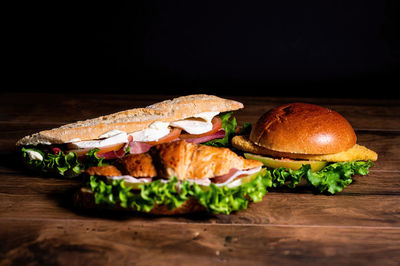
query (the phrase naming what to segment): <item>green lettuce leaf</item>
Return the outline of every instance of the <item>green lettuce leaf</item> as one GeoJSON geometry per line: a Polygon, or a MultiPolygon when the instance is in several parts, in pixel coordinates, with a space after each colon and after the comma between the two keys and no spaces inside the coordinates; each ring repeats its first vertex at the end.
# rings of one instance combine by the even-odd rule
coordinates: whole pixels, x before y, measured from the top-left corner
{"type": "Polygon", "coordinates": [[[250,182],[234,188],[218,187],[212,184],[207,188],[201,187],[193,182],[193,184],[187,181],[179,182],[176,178],[172,178],[168,183],[163,183],[159,180],[148,183],[141,184],[138,191],[134,191],[131,187],[127,186],[123,180],[104,180],[95,176],[91,176],[87,183],[87,187],[93,190],[96,204],[104,204],[112,206],[118,204],[123,207],[127,207],[135,209],[139,211],[148,212],[156,205],[166,205],[170,210],[179,207],[190,198],[194,198],[210,212],[215,213],[230,214],[231,212],[246,209],[250,200],[256,202],[261,201],[263,197],[267,192],[267,187],[272,187],[272,178],[268,171],[264,169],[250,182]]]}
{"type": "Polygon", "coordinates": [[[272,178],[272,186],[275,187],[286,186],[290,188],[295,188],[300,183],[302,179],[306,180],[308,184],[316,188],[320,193],[327,192],[334,194],[341,191],[352,182],[352,176],[357,175],[365,175],[369,173],[369,168],[373,166],[372,161],[352,161],[350,162],[341,162],[333,163],[328,165],[318,172],[312,172],[309,164],[303,165],[300,169],[296,170],[287,169],[282,167],[272,170],[271,174],[272,178]]]}
{"type": "Polygon", "coordinates": [[[239,211],[247,208],[250,199],[254,202],[259,202],[267,192],[267,187],[271,186],[271,177],[264,168],[253,181],[237,187],[232,188],[222,187],[218,187],[214,184],[211,184],[208,190],[202,190],[197,184],[193,184],[190,194],[199,201],[202,205],[206,207],[208,211],[215,213],[229,214],[233,211],[239,211]]]}
{"type": "Polygon", "coordinates": [[[219,147],[229,147],[230,145],[230,141],[234,134],[235,134],[235,130],[237,126],[237,122],[235,117],[231,117],[233,113],[234,112],[229,112],[219,115],[221,119],[221,126],[225,131],[225,137],[221,139],[215,139],[204,143],[202,144],[212,146],[219,147]]]}
{"type": "Polygon", "coordinates": [[[334,194],[343,190],[343,188],[352,183],[352,176],[357,174],[358,175],[365,175],[369,173],[369,168],[374,164],[370,161],[354,161],[350,162],[339,162],[331,164],[327,166],[318,172],[311,172],[311,169],[307,170],[307,180],[311,185],[315,187],[321,192],[327,191],[332,194],[334,194]]]}
{"type": "Polygon", "coordinates": [[[97,157],[97,153],[98,149],[94,149],[88,152],[83,162],[80,162],[76,153],[72,152],[66,154],[61,151],[56,154],[48,152],[45,152],[37,148],[33,147],[22,147],[21,150],[24,163],[31,169],[38,172],[58,174],[65,177],[75,177],[80,175],[83,170],[91,166],[99,166],[104,165],[103,158],[97,157]],[[29,155],[29,151],[33,151],[38,153],[42,156],[42,160],[35,159],[31,159],[29,155]]]}
{"type": "Polygon", "coordinates": [[[252,128],[252,124],[249,122],[245,122],[242,127],[238,133],[238,135],[250,135],[252,128]]]}
{"type": "Polygon", "coordinates": [[[101,158],[97,156],[97,154],[100,149],[96,148],[89,150],[86,154],[84,158],[83,165],[84,168],[86,169],[93,166],[101,166],[105,164],[104,162],[104,158],[101,158]]]}

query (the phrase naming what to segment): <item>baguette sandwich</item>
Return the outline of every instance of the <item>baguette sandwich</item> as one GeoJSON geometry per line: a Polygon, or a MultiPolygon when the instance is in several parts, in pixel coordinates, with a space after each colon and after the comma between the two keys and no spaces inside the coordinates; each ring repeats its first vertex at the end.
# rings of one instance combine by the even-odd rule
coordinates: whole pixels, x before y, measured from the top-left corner
{"type": "Polygon", "coordinates": [[[352,125],[342,116],[333,110],[316,105],[303,103],[290,103],[276,107],[262,115],[251,130],[250,135],[238,135],[232,138],[232,146],[243,152],[245,157],[263,162],[271,171],[274,187],[287,185],[292,189],[303,180],[321,192],[326,192],[333,194],[340,191],[352,182],[352,176],[356,174],[367,175],[369,168],[373,165],[372,161],[377,161],[378,154],[364,146],[356,144],[357,138],[352,125]]]}
{"type": "Polygon", "coordinates": [[[152,146],[148,152],[137,154],[129,154],[109,165],[91,167],[85,170],[86,176],[86,185],[75,196],[75,205],[86,208],[114,209],[146,212],[159,215],[168,215],[192,213],[199,211],[228,214],[245,209],[250,201],[259,202],[267,192],[266,188],[271,186],[270,176],[266,175],[261,162],[243,158],[227,148],[208,146],[179,140],[152,146]]]}
{"type": "Polygon", "coordinates": [[[42,131],[22,138],[15,143],[21,149],[24,162],[29,168],[44,172],[56,173],[68,177],[75,177],[88,167],[102,164],[103,160],[115,160],[127,154],[134,154],[146,152],[155,145],[181,139],[193,143],[203,143],[216,146],[228,146],[230,138],[236,127],[236,120],[231,115],[233,111],[243,108],[243,103],[210,95],[199,95],[181,96],[174,99],[161,102],[142,108],[132,109],[69,124],[60,127],[42,131]]]}

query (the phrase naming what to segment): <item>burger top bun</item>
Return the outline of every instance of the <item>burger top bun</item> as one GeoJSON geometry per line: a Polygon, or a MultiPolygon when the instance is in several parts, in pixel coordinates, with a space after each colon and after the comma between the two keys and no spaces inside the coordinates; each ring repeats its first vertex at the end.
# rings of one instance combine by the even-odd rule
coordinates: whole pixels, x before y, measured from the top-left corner
{"type": "Polygon", "coordinates": [[[269,111],[260,117],[250,133],[250,140],[256,144],[271,150],[290,153],[311,154],[329,154],[338,153],[349,149],[356,144],[356,135],[351,125],[347,120],[335,111],[317,105],[302,103],[291,103],[279,106],[269,111]]]}

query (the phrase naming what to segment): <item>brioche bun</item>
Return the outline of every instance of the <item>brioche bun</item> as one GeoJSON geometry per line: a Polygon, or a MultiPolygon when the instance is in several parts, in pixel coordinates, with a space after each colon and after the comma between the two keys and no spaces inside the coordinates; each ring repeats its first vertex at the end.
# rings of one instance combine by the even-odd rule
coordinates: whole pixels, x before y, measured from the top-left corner
{"type": "Polygon", "coordinates": [[[288,103],[274,108],[261,116],[252,129],[249,138],[254,144],[265,148],[274,151],[289,153],[310,154],[332,154],[341,152],[349,149],[356,144],[356,135],[352,127],[348,121],[338,113],[332,110],[316,105],[304,103],[288,103]]]}

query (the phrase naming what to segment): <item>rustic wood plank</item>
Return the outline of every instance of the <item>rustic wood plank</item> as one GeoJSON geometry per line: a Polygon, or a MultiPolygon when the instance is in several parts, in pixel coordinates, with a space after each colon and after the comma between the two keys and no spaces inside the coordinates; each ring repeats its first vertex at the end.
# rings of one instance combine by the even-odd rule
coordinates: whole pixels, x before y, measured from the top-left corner
{"type": "Polygon", "coordinates": [[[0,264],[5,265],[30,265],[34,264],[81,265],[125,264],[150,265],[205,265],[209,264],[248,265],[308,265],[312,264],[347,265],[397,265],[400,260],[400,229],[386,228],[335,227],[279,226],[244,226],[209,224],[188,224],[181,226],[165,223],[145,223],[139,224],[128,221],[67,221],[29,221],[10,219],[0,221],[0,227],[10,229],[0,231],[2,242],[0,249],[0,264]]]}
{"type": "Polygon", "coordinates": [[[152,222],[163,221],[190,223],[197,220],[207,223],[238,224],[265,224],[288,225],[346,226],[350,225],[392,227],[400,227],[400,173],[389,173],[373,172],[369,177],[357,177],[353,183],[342,192],[332,196],[328,195],[314,194],[307,188],[300,187],[294,191],[287,189],[272,189],[264,198],[262,202],[251,204],[247,210],[231,215],[211,215],[205,214],[176,217],[156,217],[133,213],[101,212],[76,209],[72,204],[72,195],[80,185],[79,181],[58,179],[54,178],[44,179],[40,177],[18,177],[19,181],[15,183],[15,176],[4,174],[0,193],[2,200],[0,204],[0,218],[13,217],[23,219],[84,219],[89,217],[96,218],[112,218],[134,220],[139,222],[148,221],[152,222]]]}

